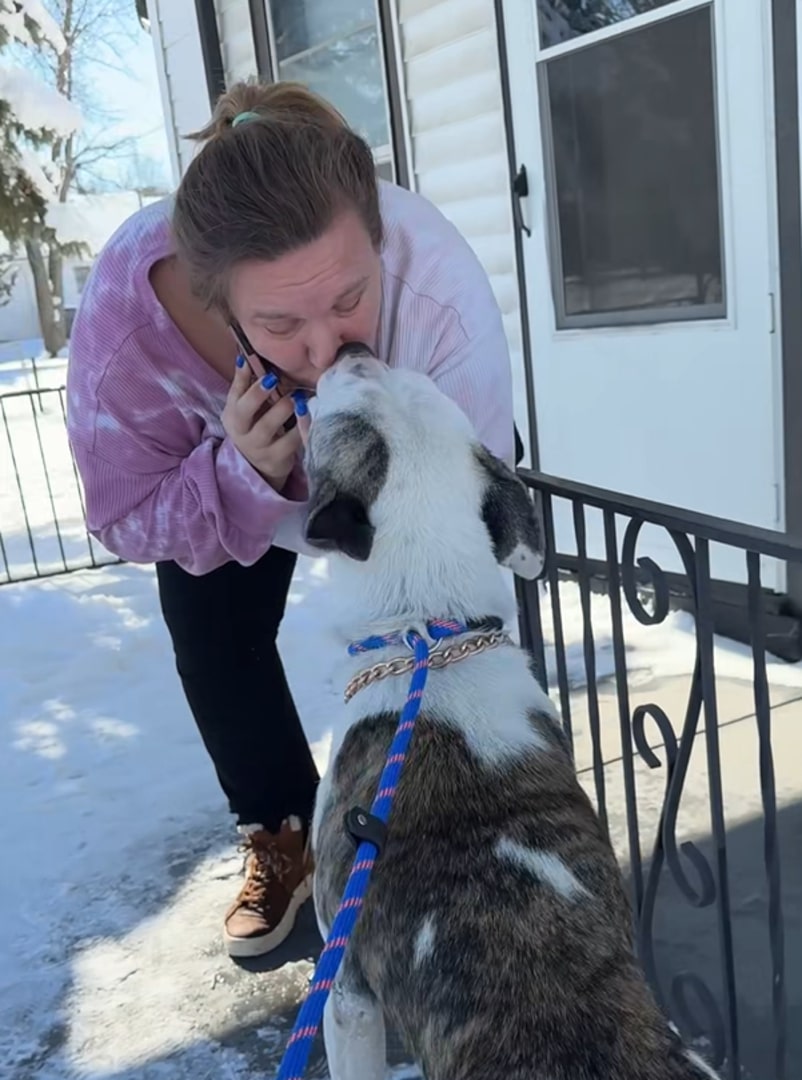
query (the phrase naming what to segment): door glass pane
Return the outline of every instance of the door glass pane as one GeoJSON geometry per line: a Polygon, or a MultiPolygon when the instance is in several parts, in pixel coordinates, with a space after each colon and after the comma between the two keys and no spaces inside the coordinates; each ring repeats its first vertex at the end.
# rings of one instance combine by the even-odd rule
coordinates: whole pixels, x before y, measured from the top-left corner
{"type": "Polygon", "coordinates": [[[664,6],[675,0],[537,0],[541,47],[546,48],[664,6]]]}
{"type": "Polygon", "coordinates": [[[376,11],[375,0],[271,0],[271,10],[278,60],[284,60],[306,50],[351,33],[359,28],[376,27],[376,11]]]}
{"type": "Polygon", "coordinates": [[[549,192],[552,211],[553,266],[561,325],[569,325],[572,316],[592,317],[595,324],[613,324],[640,312],[637,322],[667,318],[708,318],[725,316],[721,236],[711,8],[705,7],[555,58],[544,63],[548,122],[544,127],[554,163],[549,192]]]}
{"type": "Polygon", "coordinates": [[[384,146],[390,141],[379,45],[377,31],[374,27],[334,41],[321,48],[307,51],[298,57],[279,62],[281,80],[296,80],[302,82],[331,102],[343,115],[351,126],[365,138],[372,147],[384,146]]]}
{"type": "Polygon", "coordinates": [[[390,141],[388,108],[385,96],[383,73],[383,60],[378,31],[375,0],[271,0],[271,15],[275,37],[280,79],[300,81],[335,105],[353,128],[366,138],[373,148],[386,146],[390,141]]]}

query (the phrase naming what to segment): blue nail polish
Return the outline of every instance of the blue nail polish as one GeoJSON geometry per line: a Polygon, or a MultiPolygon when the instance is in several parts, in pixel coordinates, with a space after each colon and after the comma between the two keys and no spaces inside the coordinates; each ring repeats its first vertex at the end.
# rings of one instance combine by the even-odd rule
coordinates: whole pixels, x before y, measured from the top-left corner
{"type": "Polygon", "coordinates": [[[308,415],[309,409],[308,411],[307,396],[303,390],[294,390],[291,395],[293,399],[295,412],[298,417],[303,417],[308,415]]]}
{"type": "Polygon", "coordinates": [[[241,369],[245,365],[246,361],[245,358],[242,354],[238,354],[236,361],[236,366],[241,369]]]}
{"type": "Polygon", "coordinates": [[[278,381],[276,375],[272,373],[268,373],[262,378],[261,383],[262,388],[266,391],[270,391],[277,385],[278,381]]]}

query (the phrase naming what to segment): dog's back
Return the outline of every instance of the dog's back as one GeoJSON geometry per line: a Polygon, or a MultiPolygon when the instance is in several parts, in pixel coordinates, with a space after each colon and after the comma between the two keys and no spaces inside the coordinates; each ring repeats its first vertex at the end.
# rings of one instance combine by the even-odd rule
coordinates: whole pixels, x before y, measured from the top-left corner
{"type": "MultiPolygon", "coordinates": [[[[659,1011],[633,958],[630,912],[617,863],[588,798],[577,781],[562,734],[550,715],[531,713],[533,741],[529,750],[484,759],[470,746],[459,718],[442,713],[421,715],[399,789],[386,846],[375,869],[367,900],[347,957],[344,979],[375,996],[430,1080],[689,1080],[711,1074],[689,1056],[659,1011]]],[[[342,824],[346,810],[371,803],[398,717],[386,714],[367,717],[350,729],[335,761],[319,836],[316,892],[326,920],[332,920],[354,852],[342,824]]],[[[497,718],[488,716],[488,728],[497,727],[497,718]]]]}
{"type": "MultiPolygon", "coordinates": [[[[392,814],[386,846],[377,862],[362,912],[327,1006],[326,1045],[333,1080],[381,1080],[384,1074],[383,1015],[399,1029],[430,1080],[693,1080],[710,1074],[683,1046],[658,1009],[634,958],[630,913],[614,854],[574,771],[553,706],[533,677],[524,653],[509,643],[479,653],[468,648],[469,631],[453,639],[465,658],[431,672],[392,814]]],[[[320,785],[314,827],[316,909],[323,931],[330,927],[355,853],[343,823],[347,810],[371,806],[406,692],[406,680],[389,673],[406,655],[403,632],[441,618],[472,626],[514,623],[516,606],[498,564],[532,578],[543,568],[539,526],[525,487],[503,463],[478,444],[466,416],[425,378],[384,368],[361,350],[326,373],[318,385],[318,405],[307,456],[310,502],[307,538],[334,555],[343,648],[343,687],[356,677],[361,686],[334,727],[335,761],[320,785]],[[379,645],[374,662],[346,644],[367,636],[379,645]],[[387,678],[366,678],[373,662],[387,678]]]]}

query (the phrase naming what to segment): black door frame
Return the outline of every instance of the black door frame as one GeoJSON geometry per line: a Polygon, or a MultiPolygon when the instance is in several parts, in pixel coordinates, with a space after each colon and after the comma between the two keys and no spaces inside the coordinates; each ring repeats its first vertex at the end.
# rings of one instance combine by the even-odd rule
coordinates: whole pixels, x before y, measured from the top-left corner
{"type": "MultiPolygon", "coordinates": [[[[786,533],[793,538],[802,537],[802,189],[800,185],[799,71],[796,0],[772,0],[772,42],[775,119],[775,153],[777,184],[779,275],[779,317],[776,328],[781,333],[782,357],[784,500],[786,533]]],[[[787,564],[787,593],[795,608],[802,613],[802,566],[787,564]]]]}

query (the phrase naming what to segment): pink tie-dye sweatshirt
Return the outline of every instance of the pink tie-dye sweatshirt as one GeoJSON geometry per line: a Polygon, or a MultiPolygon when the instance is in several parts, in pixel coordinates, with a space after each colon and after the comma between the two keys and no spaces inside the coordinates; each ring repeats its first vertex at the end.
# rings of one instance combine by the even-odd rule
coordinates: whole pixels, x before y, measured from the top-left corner
{"type": "MultiPolygon", "coordinates": [[[[88,528],[110,551],[134,563],[173,559],[192,574],[202,574],[232,560],[249,566],[274,543],[302,553],[305,486],[300,464],[282,495],[273,490],[239,453],[222,429],[221,414],[229,384],[193,350],[156,298],[148,278],[152,265],[172,252],[169,199],[139,211],[116,232],[98,258],[89,277],[73,329],[67,378],[68,430],[85,490],[88,528]]],[[[386,237],[382,253],[382,303],[378,355],[389,365],[423,370],[462,407],[474,424],[479,438],[493,453],[512,463],[513,426],[510,360],[500,311],[481,265],[469,245],[435,207],[419,195],[382,182],[381,205],[386,237]]]]}

